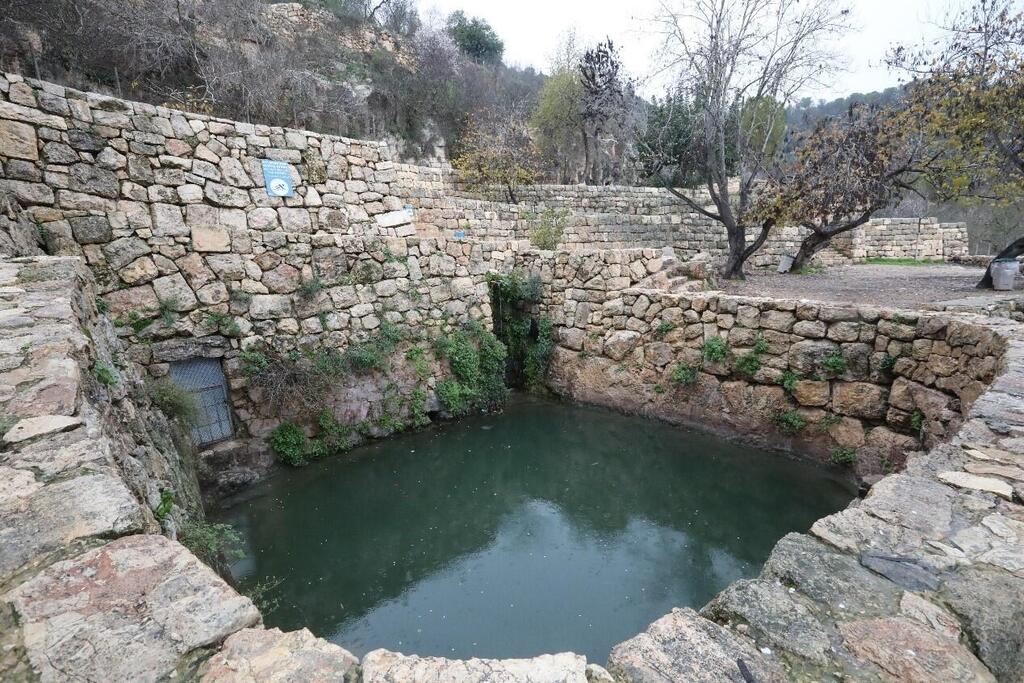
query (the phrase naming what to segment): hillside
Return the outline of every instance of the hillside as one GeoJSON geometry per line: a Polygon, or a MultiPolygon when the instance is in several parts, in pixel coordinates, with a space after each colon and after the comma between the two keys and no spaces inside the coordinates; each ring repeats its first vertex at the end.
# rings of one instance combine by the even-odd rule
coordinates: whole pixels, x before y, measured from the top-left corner
{"type": "Polygon", "coordinates": [[[402,156],[417,160],[442,155],[445,145],[458,137],[470,112],[486,107],[504,107],[509,100],[526,101],[531,107],[544,79],[534,71],[506,68],[500,60],[476,61],[453,40],[450,26],[424,26],[410,1],[394,0],[371,3],[358,0],[329,0],[324,3],[272,3],[261,0],[52,0],[14,0],[0,20],[0,68],[93,91],[246,121],[319,130],[355,137],[391,140],[402,156]]]}

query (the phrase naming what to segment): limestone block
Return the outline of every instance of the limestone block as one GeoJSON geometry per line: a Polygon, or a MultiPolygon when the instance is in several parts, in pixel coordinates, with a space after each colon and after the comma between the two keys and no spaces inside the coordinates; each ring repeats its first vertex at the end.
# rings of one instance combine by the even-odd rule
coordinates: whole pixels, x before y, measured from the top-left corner
{"type": "Polygon", "coordinates": [[[485,659],[451,660],[440,657],[409,656],[380,649],[368,653],[362,660],[362,683],[390,683],[397,680],[406,683],[469,683],[475,681],[493,683],[587,683],[585,657],[572,653],[547,654],[529,659],[509,659],[503,660],[485,659]]]}
{"type": "Polygon", "coordinates": [[[105,294],[103,298],[108,306],[110,315],[115,318],[123,314],[133,311],[141,315],[157,311],[160,306],[151,284],[117,290],[105,294]]]}
{"type": "Polygon", "coordinates": [[[357,658],[343,648],[316,637],[306,629],[285,633],[276,628],[268,630],[251,628],[239,631],[228,638],[219,652],[203,665],[199,675],[202,683],[239,683],[257,681],[342,681],[359,663],[357,658]]]}
{"type": "Polygon", "coordinates": [[[0,538],[4,538],[4,552],[0,554],[0,579],[6,579],[30,563],[42,560],[66,548],[76,540],[88,538],[101,538],[142,531],[145,519],[142,509],[117,475],[104,471],[85,475],[47,485],[24,498],[0,506],[0,538]]]}
{"type": "Polygon", "coordinates": [[[158,236],[165,236],[172,237],[189,235],[189,229],[184,222],[181,209],[175,205],[163,203],[154,203],[151,207],[151,212],[153,223],[153,235],[158,236]]]}
{"type": "Polygon", "coordinates": [[[833,411],[841,415],[873,419],[881,419],[885,415],[889,393],[887,388],[864,382],[836,382],[833,388],[832,397],[832,403],[833,411]]]}
{"type": "Polygon", "coordinates": [[[902,617],[892,617],[840,622],[838,627],[847,648],[859,658],[874,664],[896,680],[907,681],[930,681],[940,679],[952,682],[995,682],[995,678],[972,653],[955,639],[942,636],[924,625],[902,617]]]}
{"type": "Polygon", "coordinates": [[[119,194],[119,183],[117,177],[113,172],[88,163],[78,163],[71,166],[69,174],[69,189],[88,194],[109,198],[117,198],[119,194]]]}
{"type": "Polygon", "coordinates": [[[827,405],[830,397],[830,387],[829,382],[825,381],[801,380],[795,383],[792,394],[795,400],[803,406],[814,406],[819,407],[827,405]]]}
{"type": "Polygon", "coordinates": [[[172,310],[180,312],[190,311],[196,307],[197,301],[194,293],[180,273],[177,273],[155,279],[152,284],[156,296],[163,306],[167,306],[172,310]]]}
{"type": "Polygon", "coordinates": [[[29,440],[34,438],[72,429],[82,424],[81,418],[62,415],[43,415],[21,419],[3,434],[2,442],[6,444],[13,444],[29,440]]]}
{"type": "Polygon", "coordinates": [[[80,244],[103,244],[112,240],[112,228],[108,219],[104,216],[89,215],[69,218],[69,222],[76,242],[80,244]]]}
{"type": "Polygon", "coordinates": [[[44,681],[68,680],[95,680],[152,681],[172,677],[181,658],[199,649],[214,645],[235,631],[258,624],[261,616],[248,598],[240,596],[181,545],[160,536],[140,535],[122,538],[70,560],[57,563],[7,595],[18,617],[28,659],[44,681]]]}
{"type": "Polygon", "coordinates": [[[197,226],[193,225],[191,228],[191,236],[193,249],[197,252],[229,252],[231,249],[231,237],[229,232],[224,228],[217,226],[197,226]]]}
{"type": "Polygon", "coordinates": [[[0,120],[0,156],[36,161],[39,157],[35,129],[28,124],[5,120],[0,120]]]}
{"type": "Polygon", "coordinates": [[[685,681],[689,683],[714,683],[745,680],[738,667],[737,660],[741,658],[756,680],[762,683],[780,683],[787,680],[784,670],[771,655],[764,654],[750,641],[742,638],[714,623],[700,617],[692,609],[675,609],[650,625],[646,631],[614,647],[609,657],[608,670],[618,680],[634,683],[660,683],[666,681],[685,681]]]}
{"type": "Polygon", "coordinates": [[[147,256],[137,259],[120,270],[118,274],[122,281],[130,285],[140,285],[151,281],[159,276],[159,272],[153,260],[147,256]]]}
{"type": "Polygon", "coordinates": [[[257,320],[262,320],[289,317],[292,313],[292,306],[291,299],[288,295],[267,294],[265,295],[254,295],[250,302],[249,313],[251,317],[257,320]]]}

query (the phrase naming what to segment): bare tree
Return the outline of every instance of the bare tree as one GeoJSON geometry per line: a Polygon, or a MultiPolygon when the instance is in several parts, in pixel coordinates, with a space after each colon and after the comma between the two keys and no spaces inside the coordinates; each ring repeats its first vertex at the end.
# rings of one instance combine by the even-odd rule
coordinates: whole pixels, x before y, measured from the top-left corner
{"type": "Polygon", "coordinates": [[[758,220],[751,211],[756,181],[778,162],[779,147],[765,131],[774,131],[796,94],[820,82],[836,61],[826,42],[846,30],[849,11],[840,0],[663,0],[656,24],[663,37],[662,69],[674,75],[673,98],[687,98],[697,109],[692,139],[681,146],[671,140],[676,150],[675,158],[663,158],[657,177],[697,177],[710,195],[711,207],[665,182],[666,187],[691,209],[725,226],[730,251],[722,273],[728,278],[742,278],[744,262],[763,245],[776,221],[771,216],[758,220]],[[753,101],[753,116],[741,115],[753,101]],[[739,182],[732,178],[734,168],[739,182]]]}

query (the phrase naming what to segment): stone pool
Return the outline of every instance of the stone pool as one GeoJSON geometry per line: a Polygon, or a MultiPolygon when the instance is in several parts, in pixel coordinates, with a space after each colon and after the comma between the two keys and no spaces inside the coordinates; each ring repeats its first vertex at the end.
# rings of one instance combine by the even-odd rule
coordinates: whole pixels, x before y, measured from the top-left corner
{"type": "Polygon", "coordinates": [[[232,568],[243,589],[275,579],[280,583],[265,596],[276,605],[264,611],[265,624],[288,630],[305,627],[357,654],[381,647],[409,654],[505,658],[571,650],[603,663],[613,645],[636,634],[675,606],[700,607],[731,581],[756,575],[777,540],[789,531],[806,531],[814,520],[844,507],[856,492],[851,479],[843,472],[738,445],[704,434],[600,409],[520,396],[500,415],[477,417],[376,443],[300,470],[291,470],[262,483],[215,516],[243,533],[247,556],[232,568]]]}

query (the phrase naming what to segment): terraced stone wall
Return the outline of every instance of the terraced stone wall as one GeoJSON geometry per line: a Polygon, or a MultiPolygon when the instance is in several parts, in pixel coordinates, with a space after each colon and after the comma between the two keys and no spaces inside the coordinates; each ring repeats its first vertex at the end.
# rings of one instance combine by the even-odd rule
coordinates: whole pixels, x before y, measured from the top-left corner
{"type": "Polygon", "coordinates": [[[554,387],[572,398],[675,421],[714,426],[723,432],[826,457],[842,451],[862,475],[876,475],[902,468],[907,452],[935,446],[955,434],[971,406],[999,371],[1006,344],[978,316],[924,313],[734,296],[642,289],[603,293],[571,290],[555,308],[561,345],[554,362],[554,387]]]}
{"type": "MultiPolygon", "coordinates": [[[[479,239],[526,240],[546,209],[564,213],[565,227],[561,247],[575,249],[672,246],[682,260],[703,253],[713,259],[725,258],[729,247],[723,226],[686,207],[667,190],[652,187],[539,185],[522,187],[518,192],[519,204],[510,204],[501,192],[484,193],[461,186],[450,169],[397,164],[395,185],[415,209],[415,225],[421,233],[451,235],[458,231],[479,239]]],[[[836,238],[831,246],[818,253],[814,262],[823,265],[838,265],[865,261],[870,258],[900,258],[947,261],[967,254],[967,230],[963,223],[940,223],[934,218],[888,218],[872,220],[866,225],[836,238]]],[[[784,226],[774,229],[764,247],[749,261],[753,267],[774,268],[783,255],[794,255],[807,229],[794,226],[784,226]]],[[[695,199],[710,205],[707,193],[693,193],[695,199]]]]}

